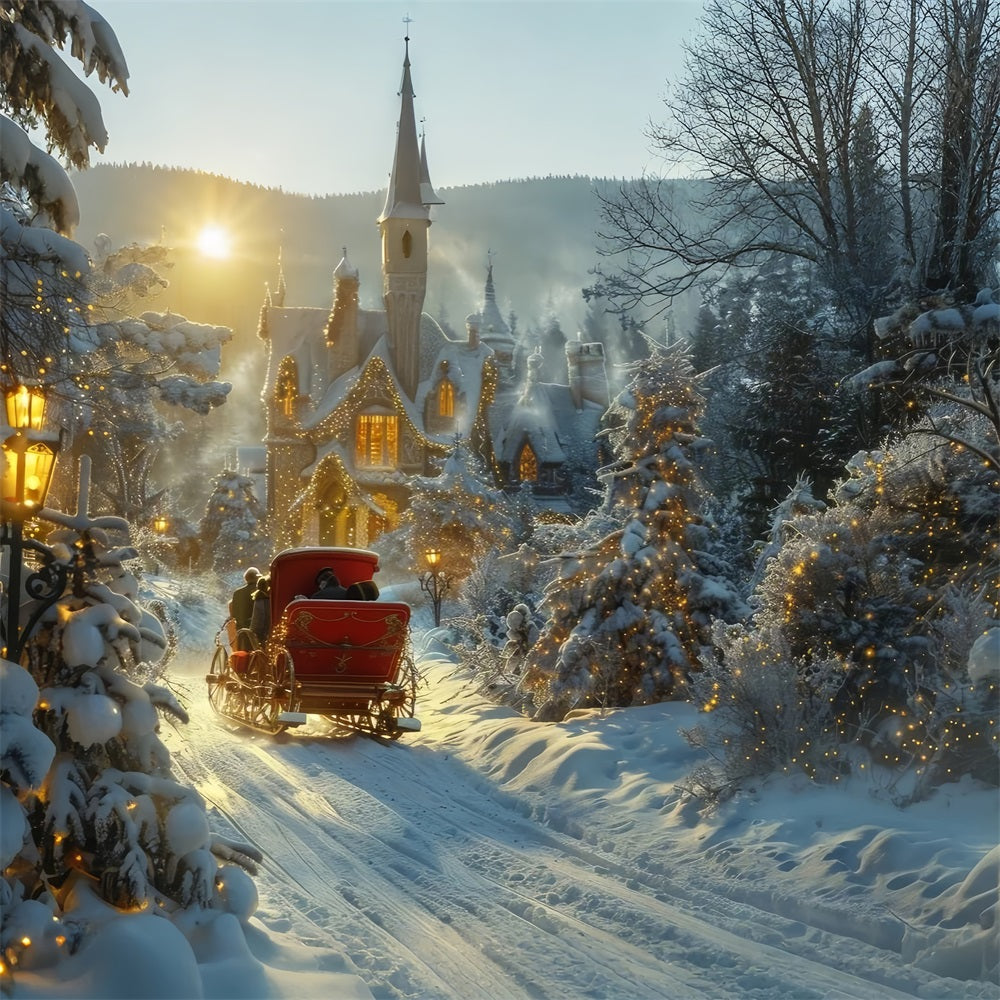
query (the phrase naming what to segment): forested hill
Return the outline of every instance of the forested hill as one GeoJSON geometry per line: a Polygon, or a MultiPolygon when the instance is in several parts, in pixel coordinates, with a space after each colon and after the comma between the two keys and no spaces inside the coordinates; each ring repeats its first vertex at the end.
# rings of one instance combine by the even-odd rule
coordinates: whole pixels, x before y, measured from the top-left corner
{"type": "MultiPolygon", "coordinates": [[[[73,175],[83,214],[76,238],[90,250],[97,233],[106,233],[116,245],[162,241],[174,249],[171,285],[150,306],[236,327],[238,344],[250,348],[266,286],[276,287],[280,250],[287,289],[286,305],[330,306],[332,272],[345,248],[360,271],[362,305],[378,307],[381,298],[380,247],[376,220],[384,204],[384,191],[316,198],[263,188],[199,172],[142,165],[100,166],[73,175]],[[198,232],[210,222],[231,231],[234,255],[227,261],[207,260],[194,249],[198,232]]],[[[434,208],[426,311],[462,332],[466,315],[481,308],[488,250],[492,250],[498,304],[505,318],[513,310],[522,329],[532,328],[554,314],[568,336],[577,331],[586,310],[581,293],[598,258],[595,250],[598,209],[595,187],[604,183],[581,177],[560,177],[438,189],[446,204],[434,208]]]]}

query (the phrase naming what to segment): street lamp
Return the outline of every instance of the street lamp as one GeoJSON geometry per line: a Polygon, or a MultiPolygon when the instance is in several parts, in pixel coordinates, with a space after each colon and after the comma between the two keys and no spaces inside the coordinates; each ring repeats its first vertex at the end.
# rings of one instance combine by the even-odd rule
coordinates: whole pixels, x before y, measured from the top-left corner
{"type": "Polygon", "coordinates": [[[161,514],[153,520],[153,528],[156,533],[163,536],[167,531],[169,527],[169,520],[165,515],[161,514]]]}
{"type": "Polygon", "coordinates": [[[441,569],[441,552],[437,549],[429,549],[424,551],[424,558],[429,568],[428,572],[423,573],[420,578],[421,589],[429,595],[432,601],[435,626],[440,626],[441,618],[441,603],[443,595],[450,588],[450,578],[441,569]]]}
{"type": "Polygon", "coordinates": [[[4,390],[6,421],[12,432],[2,443],[5,464],[0,491],[0,513],[2,517],[2,534],[0,544],[9,548],[9,565],[6,588],[6,610],[4,640],[4,655],[9,660],[18,663],[23,645],[19,622],[22,566],[24,545],[23,523],[43,507],[51,480],[59,444],[58,436],[42,431],[46,401],[44,389],[39,386],[13,385],[4,390]]]}

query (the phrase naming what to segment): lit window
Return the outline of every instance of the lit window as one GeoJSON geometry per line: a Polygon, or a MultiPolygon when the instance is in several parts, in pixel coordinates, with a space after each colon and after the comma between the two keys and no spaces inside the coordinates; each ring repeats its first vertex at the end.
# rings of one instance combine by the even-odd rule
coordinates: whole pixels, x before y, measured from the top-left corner
{"type": "Polygon", "coordinates": [[[526,482],[535,482],[538,478],[538,466],[537,457],[530,444],[526,442],[521,451],[518,464],[518,472],[520,480],[526,482]]]}
{"type": "Polygon", "coordinates": [[[282,412],[285,417],[293,417],[295,413],[295,405],[297,398],[297,379],[295,365],[290,359],[285,359],[281,367],[276,387],[276,398],[281,406],[282,412]]]}
{"type": "Polygon", "coordinates": [[[397,414],[368,413],[359,415],[357,426],[355,459],[357,466],[378,467],[396,467],[398,463],[399,437],[397,414]]]}
{"type": "Polygon", "coordinates": [[[438,390],[438,405],[439,415],[443,417],[454,417],[454,386],[448,379],[444,379],[441,383],[438,390]]]}

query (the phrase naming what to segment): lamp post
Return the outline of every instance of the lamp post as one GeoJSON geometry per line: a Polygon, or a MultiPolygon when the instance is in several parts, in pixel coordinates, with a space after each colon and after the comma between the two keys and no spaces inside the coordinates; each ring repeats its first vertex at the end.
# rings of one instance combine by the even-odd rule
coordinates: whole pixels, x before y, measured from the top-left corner
{"type": "Polygon", "coordinates": [[[430,596],[433,608],[435,627],[440,626],[441,618],[441,604],[443,595],[450,588],[450,579],[441,569],[441,552],[437,549],[429,549],[424,551],[424,558],[429,568],[420,578],[420,588],[430,596]]]}
{"type": "MultiPolygon", "coordinates": [[[[14,663],[19,661],[23,645],[20,623],[21,578],[24,546],[23,523],[43,507],[51,479],[59,443],[58,436],[42,431],[47,398],[41,386],[12,385],[4,389],[7,425],[12,432],[1,444],[5,462],[0,495],[0,512],[2,516],[2,534],[0,544],[9,549],[9,562],[6,587],[6,607],[3,655],[14,663]]],[[[51,574],[42,574],[47,582],[51,574]]],[[[29,585],[35,581],[29,578],[29,585]]]]}

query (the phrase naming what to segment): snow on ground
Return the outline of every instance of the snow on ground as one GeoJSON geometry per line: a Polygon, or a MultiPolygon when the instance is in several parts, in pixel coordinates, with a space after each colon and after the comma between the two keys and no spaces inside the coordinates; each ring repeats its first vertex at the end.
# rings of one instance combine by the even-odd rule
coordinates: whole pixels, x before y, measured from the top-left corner
{"type": "Polygon", "coordinates": [[[152,916],[74,957],[76,978],[61,992],[22,973],[15,997],[181,997],[352,998],[446,1000],[701,998],[995,998],[997,969],[998,791],[964,783],[942,788],[931,800],[900,811],[887,801],[887,779],[861,775],[829,788],[790,778],[764,780],[707,815],[681,796],[677,786],[699,759],[678,732],[695,721],[694,708],[680,704],[577,713],[559,725],[534,723],[488,701],[422,629],[414,631],[423,678],[417,706],[424,730],[389,745],[336,730],[319,719],[278,739],[232,729],[211,713],[203,687],[217,621],[209,610],[186,622],[170,677],[191,711],[191,723],[165,734],[177,775],[204,795],[215,833],[258,845],[266,859],[246,898],[244,932],[231,914],[186,928],[198,964],[195,969],[175,927],[152,916]]]}

